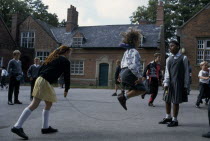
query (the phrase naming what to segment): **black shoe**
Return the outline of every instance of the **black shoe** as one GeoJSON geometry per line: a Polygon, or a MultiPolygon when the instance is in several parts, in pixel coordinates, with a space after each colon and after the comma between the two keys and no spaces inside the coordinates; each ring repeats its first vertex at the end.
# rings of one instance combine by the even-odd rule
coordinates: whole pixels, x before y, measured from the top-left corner
{"type": "Polygon", "coordinates": [[[113,93],[112,96],[117,96],[117,94],[115,93],[113,93]]]}
{"type": "Polygon", "coordinates": [[[172,118],[163,118],[163,120],[158,123],[161,124],[167,124],[168,122],[172,122],[172,118]]]}
{"type": "Polygon", "coordinates": [[[121,95],[118,96],[118,100],[123,108],[126,110],[127,110],[126,104],[126,100],[125,96],[121,94],[121,95]]]}
{"type": "Polygon", "coordinates": [[[196,104],[195,107],[197,108],[201,108],[199,104],[196,104]]]}
{"type": "Polygon", "coordinates": [[[178,121],[172,121],[166,126],[171,127],[179,126],[178,125],[178,121]]]}
{"type": "Polygon", "coordinates": [[[15,104],[10,101],[8,101],[8,105],[13,105],[15,104]]]}
{"type": "Polygon", "coordinates": [[[210,138],[210,132],[206,133],[201,135],[203,136],[201,137],[210,138]]]}
{"type": "Polygon", "coordinates": [[[11,133],[12,132],[25,139],[26,140],[28,140],[28,136],[24,133],[23,128],[18,128],[14,127],[11,129],[11,133]]]}
{"type": "Polygon", "coordinates": [[[23,103],[18,100],[13,103],[15,104],[21,104],[23,103]]]}
{"type": "Polygon", "coordinates": [[[148,103],[148,106],[152,107],[156,107],[152,104],[154,103],[148,103]]]}
{"type": "Polygon", "coordinates": [[[58,132],[58,130],[53,128],[50,126],[48,127],[50,128],[45,129],[41,129],[42,134],[46,134],[58,132]]]}
{"type": "Polygon", "coordinates": [[[141,97],[143,100],[145,98],[145,94],[142,94],[141,97]]]}

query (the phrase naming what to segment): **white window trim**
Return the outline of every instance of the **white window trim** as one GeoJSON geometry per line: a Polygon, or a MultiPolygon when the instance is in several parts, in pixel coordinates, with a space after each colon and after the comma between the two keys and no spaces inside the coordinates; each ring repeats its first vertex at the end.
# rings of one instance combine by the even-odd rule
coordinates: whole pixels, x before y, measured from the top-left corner
{"type": "Polygon", "coordinates": [[[208,53],[209,55],[207,55],[207,51],[208,52],[210,51],[210,47],[207,47],[207,42],[210,41],[210,39],[198,39],[197,42],[197,47],[196,60],[196,64],[200,64],[203,60],[204,62],[204,60],[209,62],[210,64],[210,59],[208,58],[210,58],[210,54],[208,53]],[[202,57],[204,58],[197,58],[199,57],[203,56],[202,57]],[[200,54],[198,57],[198,52],[200,54]],[[200,53],[203,52],[202,54],[200,53]],[[204,47],[201,47],[202,46],[204,47]]]}
{"type": "Polygon", "coordinates": [[[35,43],[35,32],[30,31],[28,32],[21,32],[21,42],[20,46],[24,48],[26,47],[23,47],[23,36],[24,33],[27,33],[27,37],[24,37],[25,38],[27,38],[27,47],[25,48],[34,48],[35,43]],[[29,44],[28,39],[30,38],[34,38],[33,47],[29,47],[29,44]],[[33,37],[29,37],[29,33],[33,33],[34,35],[33,37]]]}
{"type": "Polygon", "coordinates": [[[49,56],[50,52],[46,51],[41,51],[36,51],[36,57],[37,57],[41,60],[39,61],[44,61],[45,60],[47,56],[49,56]],[[38,56],[38,53],[39,52],[39,53],[42,52],[43,55],[42,56],[38,56]],[[44,53],[48,54],[47,53],[49,54],[45,56],[44,57],[44,53]],[[44,60],[42,59],[43,57],[44,59],[44,60]]]}
{"type": "Polygon", "coordinates": [[[73,37],[73,41],[72,45],[75,47],[79,47],[82,46],[83,42],[83,37],[73,37]],[[75,44],[75,39],[77,39],[76,43],[75,44]],[[81,41],[78,41],[79,40],[81,41]]]}
{"type": "MultiPolygon", "coordinates": [[[[85,63],[84,63],[84,60],[71,60],[71,66],[73,61],[80,61],[83,62],[83,70],[82,69],[83,73],[73,73],[71,72],[71,75],[78,75],[78,76],[84,75],[84,68],[85,68],[85,63]]],[[[71,69],[72,69],[72,66],[71,69]]],[[[70,70],[70,71],[72,71],[70,70]]]]}

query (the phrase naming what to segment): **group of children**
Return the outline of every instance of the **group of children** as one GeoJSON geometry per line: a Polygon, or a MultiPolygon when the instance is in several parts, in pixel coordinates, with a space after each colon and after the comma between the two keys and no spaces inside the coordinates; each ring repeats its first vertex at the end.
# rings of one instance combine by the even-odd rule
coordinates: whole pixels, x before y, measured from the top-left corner
{"type": "MultiPolygon", "coordinates": [[[[112,95],[117,97],[118,101],[125,110],[127,110],[126,102],[129,99],[136,96],[142,95],[143,99],[146,93],[150,93],[151,97],[148,104],[150,106],[154,106],[153,102],[157,95],[158,91],[158,87],[161,83],[161,77],[162,79],[160,64],[161,54],[158,53],[154,54],[154,61],[150,62],[147,66],[143,74],[141,70],[141,57],[137,49],[140,43],[140,31],[136,29],[132,28],[126,32],[122,34],[123,38],[122,42],[123,42],[120,46],[126,49],[120,64],[120,61],[117,62],[118,66],[116,70],[115,80],[116,86],[116,92],[112,95]],[[118,84],[122,84],[121,94],[117,95],[118,84]],[[145,80],[149,81],[149,92],[144,82],[145,80]],[[127,90],[125,93],[125,88],[127,90]]],[[[23,111],[18,120],[12,128],[11,131],[24,139],[28,139],[28,136],[24,132],[22,127],[24,123],[31,114],[39,105],[42,100],[45,101],[45,107],[42,113],[42,127],[41,132],[45,134],[57,132],[58,130],[51,127],[48,122],[49,118],[49,113],[53,103],[57,101],[56,95],[54,90],[51,84],[57,80],[63,73],[65,85],[64,96],[66,98],[70,85],[70,62],[68,59],[71,49],[65,46],[61,46],[50,54],[46,59],[43,64],[40,68],[36,76],[31,75],[29,70],[28,74],[31,80],[36,79],[33,84],[34,84],[34,88],[31,90],[33,98],[32,102],[23,111]]],[[[167,124],[168,127],[173,127],[178,126],[178,122],[179,104],[183,102],[187,102],[188,98],[189,88],[189,66],[187,57],[179,53],[180,47],[179,43],[176,41],[170,41],[169,48],[172,55],[167,58],[164,79],[163,83],[165,92],[163,98],[165,102],[166,114],[165,118],[158,123],[161,124],[167,124]],[[173,117],[171,114],[171,110],[173,104],[173,117]]],[[[201,63],[202,71],[203,72],[199,73],[200,83],[200,93],[196,105],[200,104],[201,100],[204,96],[204,94],[207,90],[206,84],[209,77],[207,66],[201,63]]],[[[35,65],[30,67],[30,69],[37,69],[38,66],[35,65]]],[[[202,135],[205,137],[210,137],[210,133],[206,133],[208,134],[202,135]]],[[[19,63],[17,61],[13,63],[19,63]]],[[[210,114],[210,107],[209,112],[210,114]]]]}

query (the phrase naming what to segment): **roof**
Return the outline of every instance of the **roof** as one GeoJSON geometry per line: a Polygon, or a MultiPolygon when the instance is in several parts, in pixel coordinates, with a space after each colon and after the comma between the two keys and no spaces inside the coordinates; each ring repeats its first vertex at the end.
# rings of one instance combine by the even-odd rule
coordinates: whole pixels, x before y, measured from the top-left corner
{"type": "Polygon", "coordinates": [[[210,3],[209,3],[204,7],[192,17],[182,25],[179,27],[177,28],[182,28],[187,24],[199,14],[204,10],[208,8],[210,8],[210,3]]]}
{"type": "Polygon", "coordinates": [[[58,42],[60,42],[62,45],[71,46],[73,41],[73,35],[77,32],[83,33],[86,39],[86,41],[81,47],[81,48],[85,48],[92,47],[90,48],[110,47],[118,47],[122,40],[122,36],[119,33],[127,31],[129,27],[137,27],[141,32],[144,36],[144,40],[145,40],[142,46],[143,47],[147,48],[152,47],[159,47],[161,28],[161,27],[154,24],[148,24],[140,25],[128,24],[126,25],[114,25],[94,26],[81,26],[72,32],[66,32],[66,28],[64,27],[55,28],[51,28],[52,34],[54,35],[58,42]]]}
{"type": "Polygon", "coordinates": [[[10,32],[6,24],[0,14],[0,20],[8,33],[11,38],[12,41],[15,47],[17,47],[17,45],[10,32]]]}
{"type": "Polygon", "coordinates": [[[51,38],[57,42],[59,42],[57,40],[51,31],[51,28],[55,28],[55,27],[49,24],[48,24],[45,22],[38,19],[32,18],[47,32],[47,33],[51,38]]]}

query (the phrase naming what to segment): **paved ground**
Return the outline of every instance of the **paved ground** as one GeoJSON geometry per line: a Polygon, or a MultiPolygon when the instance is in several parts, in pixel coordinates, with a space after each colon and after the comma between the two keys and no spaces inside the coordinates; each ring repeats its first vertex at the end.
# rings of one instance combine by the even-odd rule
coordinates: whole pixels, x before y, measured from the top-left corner
{"type": "MultiPolygon", "coordinates": [[[[48,135],[42,135],[40,131],[41,123],[41,115],[44,105],[43,101],[37,110],[35,110],[23,126],[25,131],[31,140],[38,141],[105,141],[103,140],[110,141],[165,141],[195,141],[208,140],[201,137],[201,134],[208,131],[207,106],[203,105],[201,109],[197,109],[194,105],[198,92],[194,90],[189,97],[189,102],[181,105],[180,113],[178,118],[180,126],[172,128],[169,128],[165,125],[159,125],[158,123],[165,115],[164,103],[162,100],[162,90],[159,91],[159,94],[155,102],[156,107],[147,107],[148,96],[143,100],[138,96],[127,101],[128,111],[125,111],[118,102],[116,97],[112,97],[113,90],[103,89],[71,89],[67,99],[63,98],[63,89],[55,88],[56,92],[57,92],[58,102],[53,105],[50,115],[50,125],[59,129],[59,133],[48,135]]],[[[24,108],[30,103],[29,98],[29,87],[23,86],[20,90],[20,100],[24,103],[21,105],[15,105],[11,106],[7,105],[7,90],[0,91],[0,141],[20,140],[20,138],[9,131],[18,118],[24,108]]]]}

